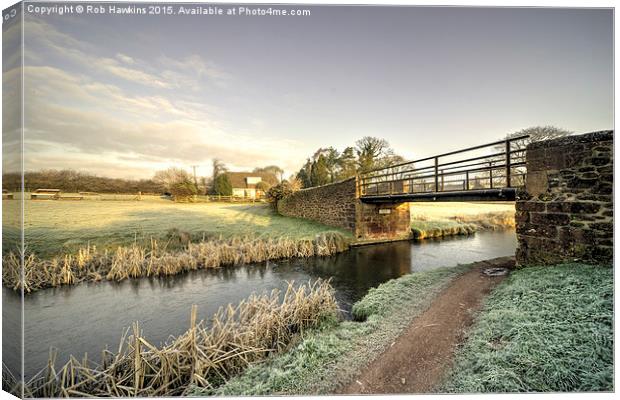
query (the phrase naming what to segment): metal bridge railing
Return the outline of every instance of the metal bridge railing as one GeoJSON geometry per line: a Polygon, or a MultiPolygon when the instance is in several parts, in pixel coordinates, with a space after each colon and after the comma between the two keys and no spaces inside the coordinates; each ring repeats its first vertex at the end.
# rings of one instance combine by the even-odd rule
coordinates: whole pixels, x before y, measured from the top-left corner
{"type": "Polygon", "coordinates": [[[530,136],[522,136],[509,139],[472,147],[439,155],[393,165],[369,171],[359,175],[359,188],[361,196],[375,196],[398,195],[465,191],[521,187],[525,184],[525,151],[524,140],[530,136]]]}

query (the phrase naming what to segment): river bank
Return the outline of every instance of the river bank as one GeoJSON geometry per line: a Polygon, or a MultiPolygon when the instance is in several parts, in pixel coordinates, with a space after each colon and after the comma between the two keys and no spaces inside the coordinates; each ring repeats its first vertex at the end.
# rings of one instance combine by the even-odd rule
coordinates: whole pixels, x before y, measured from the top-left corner
{"type": "Polygon", "coordinates": [[[610,266],[596,266],[574,263],[540,267],[534,266],[515,271],[488,297],[463,345],[457,352],[452,370],[435,390],[439,392],[460,393],[553,392],[609,392],[614,390],[614,364],[613,301],[614,297],[613,270],[610,266]]]}
{"type": "MultiPolygon", "coordinates": [[[[150,247],[152,239],[164,245],[169,250],[179,250],[189,242],[217,240],[227,241],[235,238],[268,239],[313,240],[319,233],[336,232],[348,238],[352,238],[351,234],[344,230],[327,226],[307,220],[285,217],[273,212],[272,207],[265,203],[246,204],[218,202],[206,203],[177,203],[155,197],[146,197],[140,201],[41,201],[25,200],[24,205],[24,236],[27,252],[35,254],[38,258],[47,259],[78,253],[81,248],[96,247],[98,251],[114,252],[118,247],[127,247],[136,244],[142,247],[150,247]]],[[[3,200],[3,255],[12,252],[17,253],[21,232],[21,224],[17,217],[20,213],[17,201],[3,200]]]]}
{"type": "MultiPolygon", "coordinates": [[[[3,286],[28,293],[42,289],[85,282],[120,281],[131,278],[170,276],[194,270],[263,262],[295,257],[329,256],[347,250],[354,242],[351,233],[305,220],[280,216],[265,204],[229,204],[225,203],[175,204],[155,198],[142,201],[127,201],[105,202],[86,201],[80,204],[56,202],[27,202],[25,230],[26,250],[22,274],[20,253],[6,249],[11,247],[9,240],[3,256],[3,286]],[[67,220],[62,224],[55,220],[58,216],[50,212],[59,212],[67,220]],[[93,213],[94,218],[85,218],[93,213]]],[[[412,237],[416,239],[435,238],[471,234],[477,231],[514,227],[514,205],[503,203],[413,203],[412,208],[412,237]]],[[[10,240],[13,227],[9,225],[3,229],[10,240]]]]}
{"type": "Polygon", "coordinates": [[[120,281],[131,278],[170,276],[195,270],[256,263],[279,259],[333,255],[348,249],[349,241],[345,235],[335,232],[318,233],[314,239],[292,239],[286,238],[270,239],[238,238],[203,241],[196,243],[188,242],[182,250],[168,251],[165,245],[153,240],[148,248],[138,244],[117,247],[115,251],[98,251],[95,246],[79,249],[77,253],[49,259],[40,259],[33,252],[24,257],[23,270],[20,256],[14,253],[4,256],[2,274],[4,286],[27,293],[42,289],[85,282],[120,281]]]}
{"type": "MultiPolygon", "coordinates": [[[[3,334],[7,337],[20,335],[23,322],[24,359],[23,372],[29,377],[45,365],[50,347],[58,349],[58,362],[65,362],[71,355],[98,354],[102,347],[117,348],[119,333],[138,320],[145,328],[145,333],[151,343],[163,342],[171,335],[180,335],[189,324],[189,310],[193,304],[198,305],[199,318],[208,319],[221,305],[235,304],[254,293],[269,292],[274,288],[284,291],[288,280],[301,283],[320,279],[329,280],[335,290],[339,307],[350,320],[352,306],[367,294],[368,290],[390,280],[406,275],[513,254],[516,242],[514,230],[482,232],[468,236],[458,236],[418,241],[405,241],[359,247],[331,256],[286,259],[246,265],[194,270],[175,275],[115,281],[87,282],[35,291],[23,297],[19,293],[7,288],[2,288],[3,317],[7,323],[3,325],[3,334]],[[26,319],[21,318],[22,306],[26,319]],[[74,324],[78,315],[80,323],[74,324]]],[[[18,348],[12,348],[9,340],[2,343],[6,362],[14,371],[22,368],[18,348]]]]}
{"type": "MultiPolygon", "coordinates": [[[[372,290],[353,306],[353,321],[334,322],[326,323],[304,336],[303,340],[288,351],[261,364],[250,367],[246,372],[214,391],[196,389],[193,394],[200,395],[208,394],[217,395],[292,395],[325,394],[331,393],[352,380],[365,366],[388,348],[419,314],[428,308],[434,298],[447,288],[454,279],[473,268],[483,265],[492,265],[488,262],[483,262],[411,274],[387,282],[372,290]]],[[[506,262],[507,258],[500,258],[494,262],[506,262]]]]}

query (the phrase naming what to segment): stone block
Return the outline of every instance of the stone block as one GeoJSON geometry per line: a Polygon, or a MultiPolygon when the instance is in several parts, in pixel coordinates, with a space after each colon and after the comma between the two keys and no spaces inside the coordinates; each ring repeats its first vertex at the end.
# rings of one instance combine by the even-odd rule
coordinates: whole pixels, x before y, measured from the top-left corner
{"type": "Polygon", "coordinates": [[[527,211],[516,211],[515,216],[515,222],[516,224],[520,224],[529,222],[529,212],[527,211]]]}
{"type": "Polygon", "coordinates": [[[593,157],[590,159],[590,163],[595,166],[603,166],[611,163],[611,157],[607,156],[609,157],[597,156],[599,157],[593,157]]]}
{"type": "Polygon", "coordinates": [[[517,233],[522,235],[529,236],[549,238],[553,238],[557,237],[557,229],[555,226],[545,225],[539,225],[528,223],[522,223],[517,225],[516,229],[517,233]]]}
{"type": "Polygon", "coordinates": [[[548,179],[546,171],[534,171],[530,172],[528,169],[528,173],[526,179],[526,187],[529,194],[534,197],[547,192],[548,188],[548,179]]]}
{"type": "Polygon", "coordinates": [[[568,225],[570,221],[570,218],[568,214],[558,213],[551,213],[535,212],[530,213],[530,219],[531,223],[535,224],[544,225],[568,225]]]}
{"type": "Polygon", "coordinates": [[[517,201],[515,206],[517,211],[538,211],[536,212],[545,211],[546,207],[545,203],[538,201],[517,201]]]}
{"type": "Polygon", "coordinates": [[[609,222],[594,222],[596,223],[592,223],[589,225],[591,229],[595,229],[607,232],[613,232],[613,223],[609,222]]]}

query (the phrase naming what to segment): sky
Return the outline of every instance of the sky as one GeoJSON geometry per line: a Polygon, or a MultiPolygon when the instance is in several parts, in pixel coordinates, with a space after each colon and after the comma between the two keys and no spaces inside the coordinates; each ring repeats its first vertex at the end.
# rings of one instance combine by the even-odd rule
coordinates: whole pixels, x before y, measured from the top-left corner
{"type": "MultiPolygon", "coordinates": [[[[579,133],[613,128],[613,11],[603,9],[360,7],[294,5],[278,7],[310,10],[310,16],[98,15],[91,14],[39,15],[26,11],[24,65],[26,170],[71,168],[111,177],[150,178],[156,170],[174,166],[189,170],[195,164],[199,175],[209,176],[211,160],[216,157],[238,172],[276,163],[290,175],[319,147],[333,146],[340,150],[366,135],[385,138],[400,156],[414,159],[498,140],[512,132],[535,125],[553,125],[579,133]]],[[[18,63],[8,67],[5,54],[4,84],[19,73],[18,63]]],[[[10,26],[4,30],[4,43],[11,42],[10,26]]]]}

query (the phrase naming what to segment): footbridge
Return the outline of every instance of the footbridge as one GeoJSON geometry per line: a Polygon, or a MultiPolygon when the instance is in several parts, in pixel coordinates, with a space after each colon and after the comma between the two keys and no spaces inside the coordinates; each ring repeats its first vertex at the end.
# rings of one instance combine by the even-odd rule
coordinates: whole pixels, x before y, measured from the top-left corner
{"type": "Polygon", "coordinates": [[[424,201],[514,201],[516,189],[525,185],[526,167],[526,157],[525,142],[528,136],[522,136],[505,140],[481,145],[376,169],[361,174],[358,179],[360,201],[367,203],[411,202],[424,201]]]}

